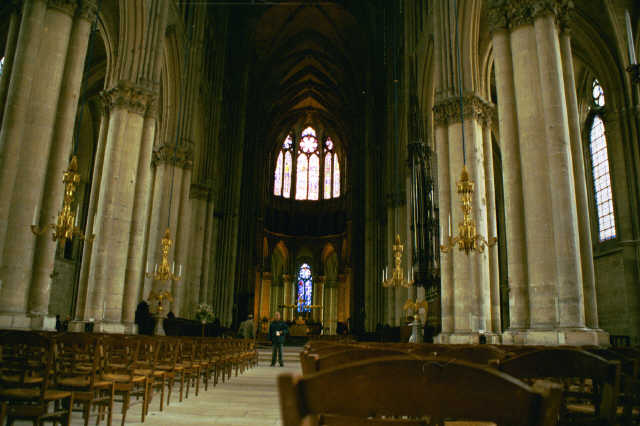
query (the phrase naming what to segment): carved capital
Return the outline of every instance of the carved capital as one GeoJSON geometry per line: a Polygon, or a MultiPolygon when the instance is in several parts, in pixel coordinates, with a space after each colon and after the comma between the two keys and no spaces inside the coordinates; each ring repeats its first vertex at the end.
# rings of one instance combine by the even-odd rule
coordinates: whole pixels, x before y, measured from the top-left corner
{"type": "Polygon", "coordinates": [[[146,112],[149,101],[151,97],[151,93],[146,89],[122,82],[114,87],[103,92],[103,94],[110,109],[124,108],[131,112],[142,114],[146,112]]]}
{"type": "Polygon", "coordinates": [[[150,95],[147,107],[145,114],[145,118],[151,118],[156,119],[158,118],[159,110],[159,98],[158,96],[154,94],[155,95],[150,95]]]}
{"type": "Polygon", "coordinates": [[[77,0],[48,0],[47,4],[49,9],[54,9],[64,13],[72,17],[73,17],[77,7],[77,0]]]}
{"type": "Polygon", "coordinates": [[[77,16],[82,19],[92,22],[95,18],[97,11],[97,5],[95,0],[80,0],[80,4],[77,12],[77,16]]]}
{"type": "Polygon", "coordinates": [[[572,0],[490,0],[488,10],[488,18],[491,30],[495,31],[506,28],[516,28],[522,25],[529,25],[533,24],[536,18],[547,15],[553,15],[561,26],[568,25],[569,19],[569,12],[573,9],[573,4],[572,0]]]}
{"type": "Polygon", "coordinates": [[[168,144],[166,143],[159,146],[153,151],[152,158],[152,164],[156,166],[161,163],[167,164],[179,167],[184,169],[188,169],[192,168],[193,162],[193,153],[192,142],[184,140],[185,143],[177,144],[168,144]]]}
{"type": "Polygon", "coordinates": [[[209,187],[205,185],[196,183],[190,186],[190,198],[194,199],[203,200],[208,200],[210,195],[211,191],[209,187]]]}
{"type": "MultiPolygon", "coordinates": [[[[479,120],[479,121],[486,125],[491,120],[494,109],[490,103],[473,94],[466,94],[462,100],[462,114],[464,118],[479,120]]],[[[460,122],[460,109],[461,103],[459,97],[451,97],[438,102],[433,109],[436,124],[447,124],[460,122]]]]}

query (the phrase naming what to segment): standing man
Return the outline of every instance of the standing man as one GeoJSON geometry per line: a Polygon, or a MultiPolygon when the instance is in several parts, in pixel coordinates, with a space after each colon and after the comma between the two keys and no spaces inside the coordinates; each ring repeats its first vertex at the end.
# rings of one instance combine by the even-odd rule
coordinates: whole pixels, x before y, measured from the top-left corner
{"type": "Polygon", "coordinates": [[[270,325],[269,331],[269,335],[272,342],[272,357],[271,366],[275,366],[276,356],[278,357],[280,367],[284,366],[282,355],[282,347],[285,341],[285,336],[289,332],[287,324],[281,320],[280,312],[275,312],[274,319],[270,325]]]}
{"type": "Polygon", "coordinates": [[[253,319],[253,315],[249,313],[248,319],[242,322],[239,327],[239,334],[242,338],[247,339],[255,339],[255,329],[253,319]]]}

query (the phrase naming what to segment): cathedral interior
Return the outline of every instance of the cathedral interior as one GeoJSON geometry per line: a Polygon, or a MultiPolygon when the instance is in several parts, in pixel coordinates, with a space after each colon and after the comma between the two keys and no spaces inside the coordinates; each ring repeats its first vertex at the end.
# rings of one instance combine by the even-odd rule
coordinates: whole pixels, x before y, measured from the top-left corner
{"type": "Polygon", "coordinates": [[[322,336],[343,333],[371,338],[404,329],[419,304],[437,343],[555,344],[602,345],[616,339],[640,345],[640,77],[636,58],[640,47],[640,3],[633,0],[272,0],[4,0],[0,5],[0,329],[54,330],[57,316],[69,319],[69,329],[137,334],[136,309],[145,300],[161,315],[170,311],[178,318],[195,321],[206,303],[220,327],[233,330],[252,313],[258,327],[279,311],[290,324],[301,322],[322,336]]]}

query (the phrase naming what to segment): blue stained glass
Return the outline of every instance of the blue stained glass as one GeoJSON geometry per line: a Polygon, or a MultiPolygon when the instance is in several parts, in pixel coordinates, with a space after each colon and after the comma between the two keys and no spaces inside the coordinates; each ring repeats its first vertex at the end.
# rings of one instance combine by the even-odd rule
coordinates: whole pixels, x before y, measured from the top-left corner
{"type": "Polygon", "coordinates": [[[301,265],[298,276],[298,289],[297,293],[298,303],[297,312],[306,312],[310,311],[309,305],[313,304],[312,303],[313,285],[311,272],[310,267],[308,264],[305,263],[301,265]]]}

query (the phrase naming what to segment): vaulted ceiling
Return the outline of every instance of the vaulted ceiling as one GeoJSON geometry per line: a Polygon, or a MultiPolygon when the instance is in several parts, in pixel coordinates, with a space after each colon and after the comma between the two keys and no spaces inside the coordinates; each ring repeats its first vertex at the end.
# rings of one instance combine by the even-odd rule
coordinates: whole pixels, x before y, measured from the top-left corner
{"type": "Polygon", "coordinates": [[[337,139],[344,144],[348,144],[348,130],[353,124],[354,110],[358,97],[364,86],[362,64],[366,62],[364,32],[354,17],[342,4],[325,2],[317,3],[273,6],[265,10],[255,25],[255,58],[254,77],[255,101],[260,103],[262,125],[273,148],[290,127],[310,123],[324,127],[337,139]]]}

